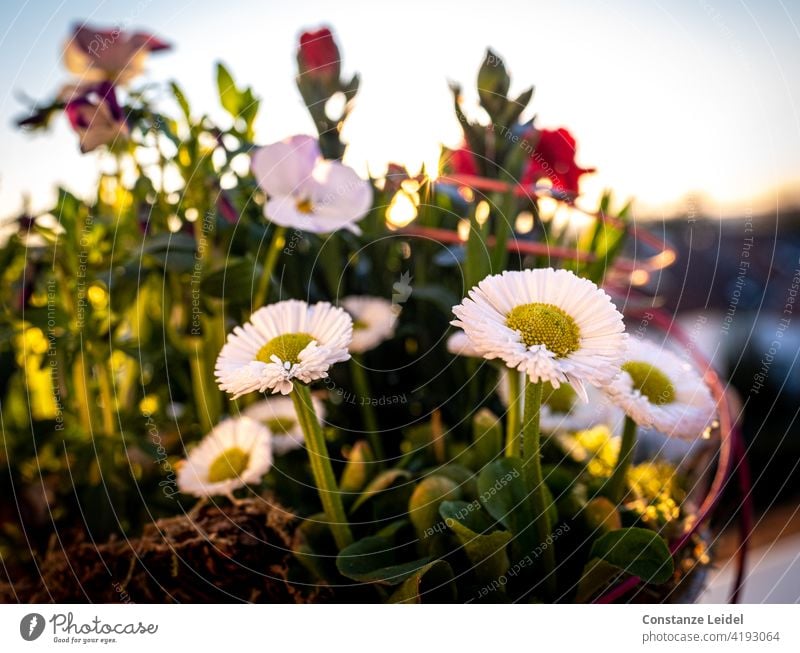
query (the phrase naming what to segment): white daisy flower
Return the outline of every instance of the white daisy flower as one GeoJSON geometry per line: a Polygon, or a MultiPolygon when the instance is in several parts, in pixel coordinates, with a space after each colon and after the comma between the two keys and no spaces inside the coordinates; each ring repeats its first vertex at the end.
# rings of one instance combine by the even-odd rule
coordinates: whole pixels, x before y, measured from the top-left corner
{"type": "MultiPolygon", "coordinates": [[[[294,403],[291,398],[280,396],[267,398],[249,406],[243,411],[243,415],[259,422],[267,427],[272,434],[272,452],[277,455],[283,455],[288,452],[302,447],[304,442],[304,434],[295,410],[294,403]]],[[[314,412],[320,421],[324,420],[325,412],[323,404],[316,397],[312,397],[314,412]]]]}
{"type": "Polygon", "coordinates": [[[463,329],[476,349],[488,360],[499,358],[509,367],[526,373],[532,382],[548,381],[556,389],[563,383],[570,383],[583,400],[587,400],[584,381],[594,385],[605,385],[618,373],[626,339],[622,317],[606,293],[591,282],[568,271],[548,268],[506,272],[484,278],[453,311],[458,318],[452,324],[463,329]]]}
{"type": "Polygon", "coordinates": [[[462,330],[457,330],[448,337],[446,344],[447,351],[452,354],[458,356],[483,358],[482,354],[474,347],[466,333],[462,330]]]}
{"type": "Polygon", "coordinates": [[[343,299],[341,305],[353,319],[353,338],[349,348],[352,353],[362,353],[373,349],[383,342],[393,337],[398,314],[390,301],[379,297],[361,296],[351,296],[343,299]]]}
{"type": "Polygon", "coordinates": [[[713,422],[716,414],[716,405],[708,387],[693,367],[670,351],[654,343],[641,339],[630,339],[622,366],[622,373],[605,388],[610,400],[623,409],[629,417],[641,426],[654,428],[668,436],[695,439],[702,436],[713,422]]]}
{"type": "Polygon", "coordinates": [[[177,471],[177,485],[181,492],[201,497],[207,497],[219,495],[230,495],[233,491],[246,485],[259,483],[273,463],[270,443],[271,433],[266,427],[249,417],[223,420],[195,447],[190,451],[187,458],[177,471]]]}
{"type": "Polygon", "coordinates": [[[220,388],[237,398],[252,391],[288,394],[293,389],[293,379],[307,384],[327,376],[330,365],[349,359],[348,347],[352,338],[353,322],[345,311],[326,302],[310,305],[300,300],[286,300],[258,309],[243,326],[234,328],[217,359],[215,374],[220,388]]]}
{"type": "Polygon", "coordinates": [[[345,228],[359,235],[360,230],[356,224],[372,207],[372,187],[370,183],[360,178],[353,169],[337,161],[323,159],[316,139],[301,134],[260,148],[252,155],[251,168],[259,187],[267,193],[268,200],[264,208],[265,217],[277,225],[315,233],[329,233],[345,228]]]}
{"type": "MultiPolygon", "coordinates": [[[[591,386],[587,388],[588,402],[582,402],[573,388],[567,384],[562,384],[556,389],[549,383],[544,384],[540,413],[540,427],[543,433],[571,432],[580,431],[602,424],[610,424],[616,421],[621,411],[611,404],[607,397],[600,391],[591,386]]],[[[507,408],[510,400],[510,390],[507,375],[519,372],[503,369],[496,389],[501,401],[507,408]]],[[[524,388],[521,384],[519,402],[524,406],[524,388]]]]}

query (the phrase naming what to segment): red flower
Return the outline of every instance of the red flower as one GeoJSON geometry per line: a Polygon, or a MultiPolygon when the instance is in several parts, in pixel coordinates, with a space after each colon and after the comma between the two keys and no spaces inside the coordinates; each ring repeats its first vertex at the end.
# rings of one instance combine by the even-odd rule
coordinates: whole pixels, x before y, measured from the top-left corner
{"type": "Polygon", "coordinates": [[[323,28],[316,31],[303,33],[300,38],[300,44],[297,56],[301,74],[305,74],[332,81],[338,81],[340,74],[340,53],[329,28],[323,28]]]}
{"type": "Polygon", "coordinates": [[[554,189],[573,194],[578,194],[580,177],[584,174],[594,172],[593,168],[584,169],[578,166],[575,161],[576,141],[569,131],[563,128],[555,130],[538,130],[539,139],[522,178],[522,184],[532,184],[543,178],[548,178],[552,183],[554,189]]]}
{"type": "Polygon", "coordinates": [[[477,176],[479,172],[473,153],[465,146],[459,147],[459,149],[452,151],[449,161],[450,168],[454,174],[472,175],[477,176]]]}

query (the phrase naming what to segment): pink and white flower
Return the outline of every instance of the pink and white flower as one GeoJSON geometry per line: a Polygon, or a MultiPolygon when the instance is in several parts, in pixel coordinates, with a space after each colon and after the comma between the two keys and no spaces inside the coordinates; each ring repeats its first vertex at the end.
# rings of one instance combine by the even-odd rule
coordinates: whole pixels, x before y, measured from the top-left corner
{"type": "Polygon", "coordinates": [[[314,233],[330,233],[344,228],[360,235],[360,229],[355,223],[366,215],[372,205],[372,188],[370,183],[360,178],[353,169],[337,161],[323,159],[316,139],[303,135],[299,135],[259,148],[252,156],[251,168],[259,186],[269,196],[264,208],[265,218],[278,225],[314,233]]]}

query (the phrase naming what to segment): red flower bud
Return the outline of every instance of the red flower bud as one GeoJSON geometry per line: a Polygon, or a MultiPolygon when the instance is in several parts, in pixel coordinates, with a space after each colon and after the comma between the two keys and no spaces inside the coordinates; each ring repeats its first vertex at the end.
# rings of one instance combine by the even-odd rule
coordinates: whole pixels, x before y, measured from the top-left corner
{"type": "Polygon", "coordinates": [[[335,82],[339,80],[340,74],[340,53],[329,28],[323,28],[316,31],[303,33],[300,38],[300,44],[297,56],[301,75],[306,75],[326,81],[335,82]]]}

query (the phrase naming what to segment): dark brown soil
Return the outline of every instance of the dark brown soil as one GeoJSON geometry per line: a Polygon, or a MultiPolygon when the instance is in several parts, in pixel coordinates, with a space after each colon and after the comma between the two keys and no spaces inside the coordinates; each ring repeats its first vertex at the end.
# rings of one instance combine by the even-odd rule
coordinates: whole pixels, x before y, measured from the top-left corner
{"type": "Polygon", "coordinates": [[[293,584],[287,578],[291,542],[297,519],[270,499],[248,499],[237,504],[205,505],[193,515],[163,519],[147,526],[140,538],[125,540],[117,538],[96,546],[80,534],[70,542],[62,535],[60,545],[54,537],[50,549],[38,565],[39,572],[35,578],[0,580],[0,602],[133,602],[152,603],[175,602],[236,602],[303,603],[318,601],[324,591],[317,587],[293,584]]]}

